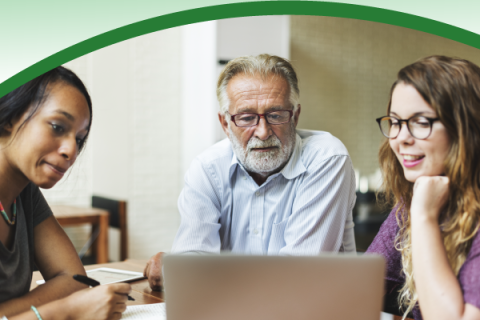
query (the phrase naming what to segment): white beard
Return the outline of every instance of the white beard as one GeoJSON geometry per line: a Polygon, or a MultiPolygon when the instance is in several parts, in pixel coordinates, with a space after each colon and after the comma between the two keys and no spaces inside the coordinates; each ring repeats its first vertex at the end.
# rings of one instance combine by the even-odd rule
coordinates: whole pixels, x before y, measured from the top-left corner
{"type": "Polygon", "coordinates": [[[287,138],[287,142],[283,145],[276,135],[272,135],[266,140],[261,140],[252,136],[248,142],[246,149],[244,149],[229,126],[229,135],[233,150],[237,158],[247,171],[263,175],[267,175],[277,170],[285,165],[288,161],[294,149],[296,140],[296,131],[292,122],[290,133],[287,138]],[[252,148],[266,148],[269,147],[277,147],[270,151],[264,152],[253,151],[252,148]]]}

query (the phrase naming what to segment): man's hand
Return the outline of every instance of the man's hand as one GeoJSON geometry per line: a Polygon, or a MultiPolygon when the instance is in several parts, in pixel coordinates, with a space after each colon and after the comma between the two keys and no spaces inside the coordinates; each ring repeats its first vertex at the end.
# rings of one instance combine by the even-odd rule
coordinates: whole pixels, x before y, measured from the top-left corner
{"type": "Polygon", "coordinates": [[[148,278],[149,284],[152,290],[157,291],[161,291],[163,283],[162,274],[162,269],[163,263],[162,265],[163,252],[159,252],[150,258],[144,270],[144,276],[148,278]]]}

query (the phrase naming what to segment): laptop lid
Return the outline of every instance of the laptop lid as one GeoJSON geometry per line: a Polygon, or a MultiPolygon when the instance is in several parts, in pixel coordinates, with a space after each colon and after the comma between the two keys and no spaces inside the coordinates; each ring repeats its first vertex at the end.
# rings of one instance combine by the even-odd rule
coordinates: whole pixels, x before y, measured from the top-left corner
{"type": "Polygon", "coordinates": [[[346,319],[365,320],[379,319],[383,300],[385,263],[382,257],[374,255],[357,256],[332,254],[314,257],[250,256],[220,255],[168,255],[164,257],[165,295],[167,320],[243,320],[247,319],[276,320],[346,319]]]}

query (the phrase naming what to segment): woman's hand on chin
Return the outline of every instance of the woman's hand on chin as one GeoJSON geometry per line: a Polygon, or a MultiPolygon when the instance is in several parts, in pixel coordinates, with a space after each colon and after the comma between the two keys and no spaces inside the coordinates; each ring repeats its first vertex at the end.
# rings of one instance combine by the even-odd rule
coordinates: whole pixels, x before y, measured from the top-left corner
{"type": "Polygon", "coordinates": [[[449,179],[444,176],[422,176],[415,181],[410,212],[412,221],[418,219],[438,222],[439,215],[448,198],[449,192],[449,179]]]}

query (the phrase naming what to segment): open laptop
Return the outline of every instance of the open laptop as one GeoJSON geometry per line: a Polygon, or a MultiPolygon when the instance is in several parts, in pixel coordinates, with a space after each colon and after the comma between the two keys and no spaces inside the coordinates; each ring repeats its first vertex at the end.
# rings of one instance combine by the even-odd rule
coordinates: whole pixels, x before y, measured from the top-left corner
{"type": "Polygon", "coordinates": [[[165,293],[167,320],[279,320],[346,319],[365,320],[380,319],[384,286],[385,263],[382,257],[373,255],[356,256],[350,255],[327,255],[312,257],[248,256],[222,255],[166,255],[164,259],[165,293]]]}

